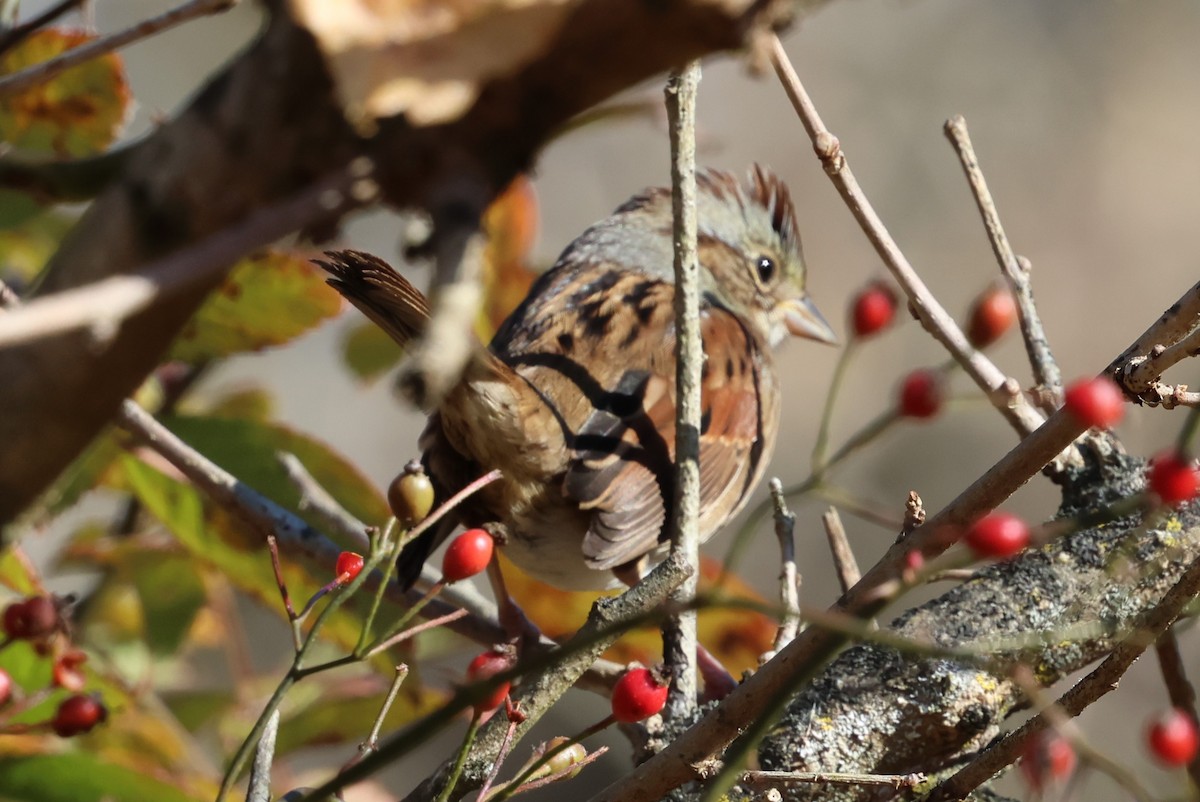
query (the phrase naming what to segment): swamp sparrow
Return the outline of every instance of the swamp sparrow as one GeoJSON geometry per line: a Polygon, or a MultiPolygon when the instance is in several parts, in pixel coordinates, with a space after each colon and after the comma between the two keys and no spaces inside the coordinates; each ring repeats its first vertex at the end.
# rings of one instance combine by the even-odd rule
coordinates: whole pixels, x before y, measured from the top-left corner
{"type": "MultiPolygon", "coordinates": [[[[530,575],[565,590],[600,589],[636,581],[647,566],[666,555],[666,524],[671,513],[675,417],[672,206],[670,190],[656,187],[635,196],[574,240],[497,332],[488,350],[479,347],[459,381],[432,410],[420,442],[424,463],[440,502],[488,470],[500,468],[504,476],[467,500],[449,520],[407,545],[399,559],[400,580],[411,585],[428,555],[457,525],[501,524],[507,557],[530,575]]],[[[699,537],[705,541],[743,507],[771,458],[780,420],[779,386],[770,349],[789,333],[823,342],[835,342],[832,330],[805,295],[805,271],[792,203],[783,182],[758,166],[742,181],[715,169],[699,173],[697,181],[703,351],[699,537]]],[[[387,264],[369,254],[339,250],[319,264],[333,275],[328,282],[403,346],[425,330],[429,312],[425,298],[387,264]]]]}

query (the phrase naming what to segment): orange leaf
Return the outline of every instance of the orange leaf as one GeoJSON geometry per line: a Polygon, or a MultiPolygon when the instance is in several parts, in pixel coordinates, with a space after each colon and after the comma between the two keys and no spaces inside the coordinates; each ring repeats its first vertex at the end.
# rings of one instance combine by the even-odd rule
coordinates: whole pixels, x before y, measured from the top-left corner
{"type": "MultiPolygon", "coordinates": [[[[776,624],[762,614],[739,609],[711,608],[700,611],[698,627],[700,640],[735,677],[758,666],[759,656],[772,648],[776,624]]],[[[594,601],[603,594],[557,590],[530,577],[502,558],[506,583],[510,594],[530,619],[549,637],[572,634],[582,626],[594,601]]],[[[645,628],[628,633],[604,654],[609,659],[623,663],[634,661],[651,664],[661,659],[661,638],[656,628],[645,628]]],[[[763,603],[762,597],[737,577],[728,576],[719,587],[723,596],[763,603]]],[[[721,564],[712,558],[701,557],[700,592],[711,591],[721,573],[721,564]]]]}

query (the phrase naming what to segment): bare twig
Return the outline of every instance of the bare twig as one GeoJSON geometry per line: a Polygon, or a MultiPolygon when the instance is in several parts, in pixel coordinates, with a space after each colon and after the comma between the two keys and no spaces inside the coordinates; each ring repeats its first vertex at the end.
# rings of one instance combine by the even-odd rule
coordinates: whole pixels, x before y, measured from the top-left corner
{"type": "Polygon", "coordinates": [[[284,468],[290,481],[300,491],[299,508],[302,511],[310,510],[320,518],[324,525],[352,543],[359,551],[365,551],[369,545],[365,525],[347,511],[315,480],[296,456],[286,452],[279,452],[276,456],[284,468]]]}
{"type": "MultiPolygon", "coordinates": [[[[118,424],[136,438],[164,457],[208,496],[224,506],[264,536],[274,535],[286,550],[303,554],[326,567],[335,563],[341,548],[297,517],[242,483],[186,444],[131,401],[125,401],[118,416],[118,424]]],[[[448,627],[480,643],[496,643],[505,640],[504,631],[495,621],[469,616],[452,623],[448,627]]],[[[388,585],[387,598],[407,606],[420,597],[418,592],[403,593],[397,584],[388,585]]],[[[433,618],[455,612],[451,605],[435,600],[421,612],[426,618],[433,618]]],[[[373,574],[367,581],[367,588],[375,588],[378,576],[373,574]]]]}
{"type": "Polygon", "coordinates": [[[774,508],[775,533],[780,546],[781,556],[780,597],[783,614],[774,643],[774,651],[778,652],[795,638],[800,624],[800,603],[799,596],[800,578],[796,568],[794,535],[795,515],[789,510],[780,480],[774,477],[768,482],[774,508]]]}
{"type": "MultiPolygon", "coordinates": [[[[1167,629],[1156,643],[1156,652],[1161,672],[1172,706],[1182,711],[1192,719],[1193,724],[1200,725],[1197,715],[1195,690],[1188,678],[1174,629],[1167,629]]],[[[1200,788],[1200,755],[1196,755],[1188,764],[1188,772],[1196,786],[1200,788]]]]}
{"type": "Polygon", "coordinates": [[[1106,368],[1105,373],[1126,387],[1126,391],[1135,397],[1146,391],[1158,377],[1150,367],[1137,372],[1141,383],[1132,383],[1128,374],[1153,355],[1160,348],[1164,350],[1155,357],[1155,365],[1166,367],[1161,361],[1167,347],[1191,336],[1200,326],[1200,282],[1190,288],[1180,299],[1160,316],[1132,345],[1127,348],[1106,368]]]}
{"type": "Polygon", "coordinates": [[[394,702],[402,685],[409,673],[407,664],[401,663],[395,666],[395,673],[387,694],[378,714],[366,739],[359,747],[359,755],[375,751],[378,747],[378,738],[387,714],[394,702]]]}
{"type": "Polygon", "coordinates": [[[257,745],[249,777],[247,802],[270,802],[271,798],[270,786],[271,772],[280,718],[278,709],[270,715],[257,745]]]}
{"type": "Polygon", "coordinates": [[[1035,380],[1045,391],[1043,398],[1043,410],[1051,414],[1061,403],[1062,381],[1061,374],[1052,353],[1034,301],[1030,279],[1031,264],[1015,254],[1002,226],[996,207],[977,159],[964,118],[956,115],[945,123],[944,130],[958,154],[984,223],[994,253],[1016,299],[1023,338],[1035,380]]]}
{"type": "Polygon", "coordinates": [[[118,32],[92,41],[67,51],[56,57],[0,79],[0,94],[20,92],[47,81],[63,71],[195,18],[225,11],[235,6],[238,0],[190,0],[175,8],[118,32]]]}
{"type": "Polygon", "coordinates": [[[843,593],[847,591],[857,583],[862,576],[848,540],[842,521],[835,507],[830,507],[822,516],[822,522],[828,541],[843,593]]]}
{"type": "Polygon", "coordinates": [[[1161,382],[1161,375],[1170,367],[1186,358],[1200,355],[1200,325],[1188,335],[1169,345],[1155,344],[1148,355],[1133,357],[1118,373],[1126,391],[1132,393],[1143,403],[1168,409],[1178,406],[1200,406],[1200,393],[1188,391],[1188,384],[1171,385],[1161,382]]]}
{"type": "MultiPolygon", "coordinates": [[[[1132,664],[1171,624],[1185,607],[1200,591],[1200,560],[1195,560],[1179,580],[1157,604],[1140,617],[1138,625],[1102,663],[1059,698],[1056,706],[1070,716],[1076,716],[1092,703],[1116,688],[1118,680],[1132,664]]],[[[1027,739],[1047,728],[1049,721],[1044,713],[1033,717],[1020,727],[985,749],[955,774],[941,783],[928,798],[932,802],[961,799],[1006,766],[1014,762],[1027,739]]]]}
{"type": "Polygon", "coordinates": [[[910,305],[923,325],[952,355],[1021,436],[1027,435],[1044,422],[1044,416],[1020,396],[1013,398],[1002,392],[1008,378],[984,355],[970,345],[965,335],[925,285],[892,238],[854,178],[836,137],[826,128],[792,66],[777,36],[772,35],[770,42],[771,53],[776,72],[813,143],[826,172],[881,258],[908,297],[910,305]]]}
{"type": "Polygon", "coordinates": [[[909,789],[914,788],[925,782],[925,775],[920,773],[904,774],[877,774],[783,771],[746,771],[741,776],[739,783],[755,787],[769,787],[794,783],[808,784],[812,783],[886,787],[896,789],[909,789]]]}
{"type": "MultiPolygon", "coordinates": [[[[670,531],[672,548],[694,571],[675,591],[672,599],[684,605],[695,597],[699,575],[699,536],[698,527],[700,492],[701,369],[703,358],[699,314],[700,278],[697,245],[697,218],[695,150],[696,95],[701,72],[699,62],[692,62],[669,79],[665,93],[670,130],[675,288],[674,305],[676,335],[675,350],[676,367],[675,466],[673,514],[670,531]]],[[[697,636],[695,611],[689,610],[669,619],[663,630],[665,661],[673,679],[665,715],[669,719],[685,720],[695,711],[697,695],[697,636]]]]}
{"type": "Polygon", "coordinates": [[[32,300],[0,318],[0,348],[75,329],[90,328],[101,342],[110,339],[122,321],[162,298],[203,284],[242,256],[296,230],[370,200],[375,190],[369,177],[371,162],[362,160],[349,169],[336,171],[281,202],[264,207],[240,222],[182,250],[156,261],[135,274],[115,276],[78,288],[32,300]]]}

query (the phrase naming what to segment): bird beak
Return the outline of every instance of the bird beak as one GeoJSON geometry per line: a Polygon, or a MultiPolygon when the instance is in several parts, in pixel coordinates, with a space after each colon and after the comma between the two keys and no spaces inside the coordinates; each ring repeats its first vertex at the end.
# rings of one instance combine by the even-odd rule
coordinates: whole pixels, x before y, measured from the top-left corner
{"type": "Polygon", "coordinates": [[[832,345],[836,345],[838,340],[829,324],[807,296],[803,296],[784,302],[785,315],[784,320],[787,329],[794,336],[805,338],[832,345]]]}

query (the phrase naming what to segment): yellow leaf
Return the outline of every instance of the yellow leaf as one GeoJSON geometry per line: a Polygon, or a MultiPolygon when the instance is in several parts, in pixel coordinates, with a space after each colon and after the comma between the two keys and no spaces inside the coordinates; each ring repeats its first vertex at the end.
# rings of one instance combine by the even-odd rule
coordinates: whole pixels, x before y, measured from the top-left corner
{"type": "MultiPolygon", "coordinates": [[[[51,152],[61,156],[84,156],[102,151],[114,141],[126,118],[131,96],[120,57],[112,52],[62,72],[53,78],[22,92],[0,95],[0,135],[9,145],[31,151],[51,152]]],[[[14,48],[0,56],[0,73],[9,74],[48,60],[95,38],[92,34],[64,29],[50,28],[35,32],[14,48]]]]}

